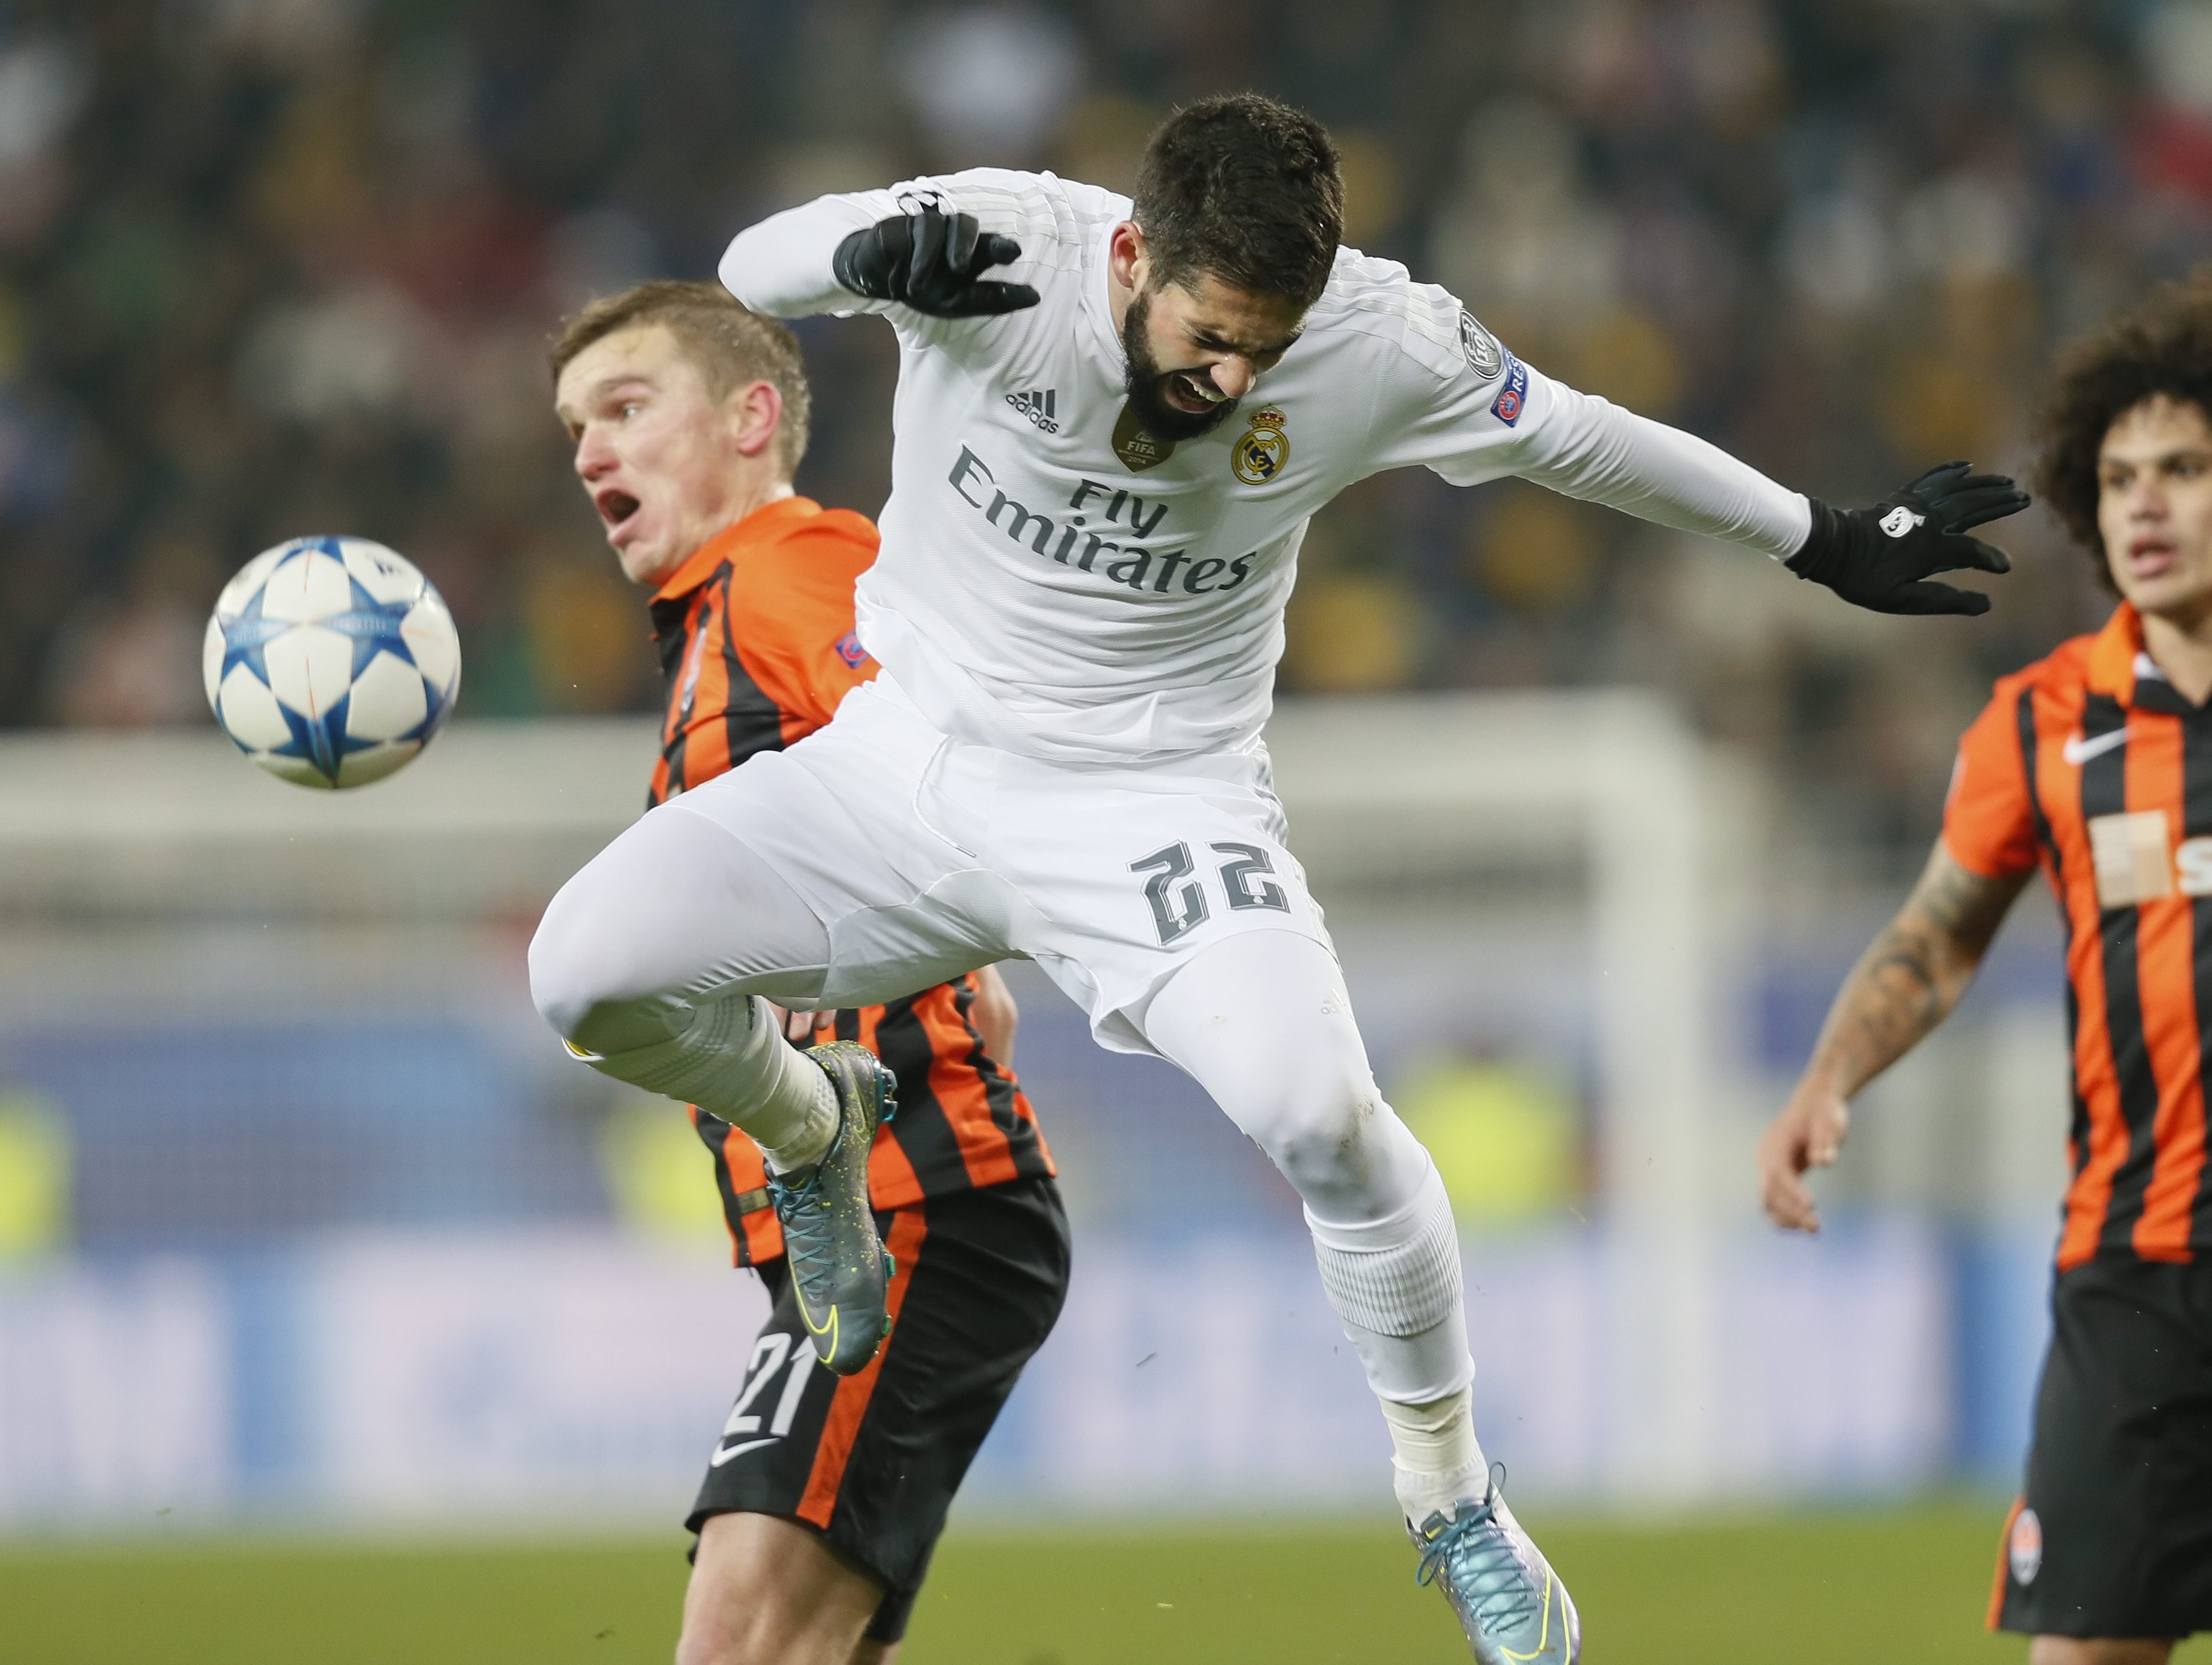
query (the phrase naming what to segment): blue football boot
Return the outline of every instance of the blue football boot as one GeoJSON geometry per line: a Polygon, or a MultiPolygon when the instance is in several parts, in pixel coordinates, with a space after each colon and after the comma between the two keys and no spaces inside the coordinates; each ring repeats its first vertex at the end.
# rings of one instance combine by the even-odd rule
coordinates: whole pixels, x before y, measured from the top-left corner
{"type": "Polygon", "coordinates": [[[1441,1583],[1480,1665],[1576,1665],[1580,1651],[1579,1618],[1566,1589],[1505,1504],[1498,1488],[1503,1468],[1494,1471],[1484,1498],[1459,1501],[1450,1511],[1435,1511],[1417,1526],[1408,1522],[1409,1534],[1421,1554],[1417,1582],[1441,1583]]]}
{"type": "Polygon", "coordinates": [[[840,1123],[829,1150],[814,1164],[769,1177],[769,1187],[783,1232],[792,1286],[817,1358],[833,1373],[848,1376],[865,1369],[888,1334],[887,1288],[896,1266],[878,1236],[868,1189],[868,1164],[877,1128],[896,1113],[896,1078],[870,1051],[855,1042],[835,1042],[808,1048],[805,1054],[829,1074],[839,1104],[840,1123]]]}

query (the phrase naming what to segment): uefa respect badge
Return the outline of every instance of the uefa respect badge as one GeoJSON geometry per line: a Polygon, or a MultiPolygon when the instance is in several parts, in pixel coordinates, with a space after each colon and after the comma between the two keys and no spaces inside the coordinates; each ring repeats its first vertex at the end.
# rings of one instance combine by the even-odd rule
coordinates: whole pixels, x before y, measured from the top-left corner
{"type": "Polygon", "coordinates": [[[1508,428],[1516,426],[1524,409],[1528,384],[1528,373],[1525,367],[1509,352],[1505,355],[1507,371],[1504,384],[1490,407],[1492,415],[1508,428]]]}

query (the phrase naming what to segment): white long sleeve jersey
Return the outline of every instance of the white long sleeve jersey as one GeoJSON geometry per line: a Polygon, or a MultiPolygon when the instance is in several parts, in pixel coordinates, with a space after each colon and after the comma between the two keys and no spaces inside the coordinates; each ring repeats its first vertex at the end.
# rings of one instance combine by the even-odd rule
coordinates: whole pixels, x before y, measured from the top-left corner
{"type": "Polygon", "coordinates": [[[1382,470],[1421,464],[1458,485],[1516,475],[1674,527],[1714,534],[1780,556],[1800,547],[1810,526],[1807,501],[1706,443],[1568,388],[1517,361],[1443,289],[1414,282],[1402,265],[1343,249],[1297,342],[1216,430],[1170,447],[1152,442],[1126,419],[1126,356],[1109,306],[1109,240],[1132,209],[1127,197],[1050,175],[981,169],[817,201],[771,217],[737,236],[720,264],[721,281],[745,304],[770,315],[886,313],[901,343],[890,496],[881,514],[882,553],[857,589],[859,639],[935,724],[955,737],[1064,764],[1127,768],[1249,744],[1267,719],[1297,552],[1310,517],[1351,483],[1382,470]],[[1036,287],[1040,304],[1006,316],[946,321],[854,295],[834,280],[831,253],[848,233],[932,202],[1018,242],[1020,258],[988,275],[1036,287]]]}

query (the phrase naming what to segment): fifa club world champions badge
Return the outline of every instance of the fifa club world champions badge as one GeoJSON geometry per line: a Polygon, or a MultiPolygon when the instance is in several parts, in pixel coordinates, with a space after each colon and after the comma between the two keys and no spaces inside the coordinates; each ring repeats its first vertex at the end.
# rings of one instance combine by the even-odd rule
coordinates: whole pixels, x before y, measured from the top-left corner
{"type": "Polygon", "coordinates": [[[1175,442],[1160,441],[1144,428],[1133,405],[1125,404],[1115,428],[1111,444],[1117,456],[1132,472],[1142,472],[1166,460],[1175,451],[1175,442]]]}
{"type": "Polygon", "coordinates": [[[1288,442],[1284,429],[1286,419],[1281,410],[1269,405],[1254,414],[1249,427],[1238,441],[1232,453],[1232,469],[1237,478],[1249,485],[1267,485],[1278,477],[1288,460],[1288,442]]]}

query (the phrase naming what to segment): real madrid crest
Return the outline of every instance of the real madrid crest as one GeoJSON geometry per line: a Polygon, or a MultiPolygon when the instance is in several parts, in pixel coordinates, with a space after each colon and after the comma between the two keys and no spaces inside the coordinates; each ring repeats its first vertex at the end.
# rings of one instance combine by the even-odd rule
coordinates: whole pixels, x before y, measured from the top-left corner
{"type": "Polygon", "coordinates": [[[1289,447],[1284,429],[1286,419],[1281,410],[1269,405],[1253,414],[1248,430],[1238,439],[1232,451],[1232,469],[1238,480],[1254,486],[1267,485],[1277,478],[1287,463],[1289,447]]]}

